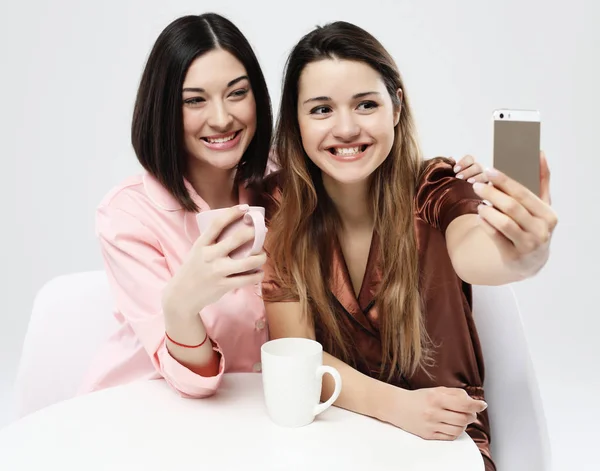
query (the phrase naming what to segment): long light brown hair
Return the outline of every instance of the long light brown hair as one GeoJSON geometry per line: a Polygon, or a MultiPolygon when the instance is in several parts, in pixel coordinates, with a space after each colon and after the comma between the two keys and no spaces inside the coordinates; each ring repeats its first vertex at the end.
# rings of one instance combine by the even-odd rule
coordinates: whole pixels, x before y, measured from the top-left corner
{"type": "MultiPolygon", "coordinates": [[[[275,138],[276,150],[282,169],[282,192],[279,207],[271,222],[269,252],[274,270],[275,281],[283,288],[282,298],[292,296],[299,298],[302,310],[318,331],[325,350],[355,367],[357,351],[352,339],[337,315],[333,297],[326,284],[330,276],[333,244],[337,237],[340,221],[339,216],[323,185],[321,171],[308,157],[303,148],[297,115],[298,109],[299,79],[307,64],[324,59],[335,59],[357,61],[367,64],[380,74],[395,107],[401,107],[400,119],[395,128],[394,142],[388,157],[370,177],[370,205],[375,216],[374,234],[379,240],[382,283],[376,299],[380,320],[382,351],[380,378],[390,380],[396,373],[413,374],[427,359],[427,339],[422,319],[413,202],[422,162],[411,111],[402,80],[393,58],[373,36],[357,26],[344,22],[336,22],[315,29],[301,39],[290,54],[286,66],[280,109],[275,138]],[[402,104],[397,95],[397,89],[403,90],[402,104]]],[[[283,299],[273,298],[266,301],[275,302],[283,299]]]]}

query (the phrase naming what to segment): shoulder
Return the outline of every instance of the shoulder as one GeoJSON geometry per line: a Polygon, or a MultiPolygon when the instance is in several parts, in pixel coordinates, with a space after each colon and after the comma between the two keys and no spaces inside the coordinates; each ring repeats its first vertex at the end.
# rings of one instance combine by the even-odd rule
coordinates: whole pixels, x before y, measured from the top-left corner
{"type": "Polygon", "coordinates": [[[280,198],[281,191],[283,179],[283,175],[281,169],[268,174],[263,181],[263,193],[271,197],[275,197],[280,198]]]}
{"type": "Polygon", "coordinates": [[[422,162],[418,180],[417,191],[429,183],[439,181],[450,177],[455,178],[453,168],[456,163],[453,159],[442,157],[436,157],[431,159],[425,160],[422,162]]]}
{"type": "Polygon", "coordinates": [[[417,208],[417,211],[424,206],[432,203],[440,198],[448,192],[455,192],[459,189],[465,189],[464,182],[456,178],[453,169],[454,161],[443,157],[437,157],[432,159],[423,161],[421,167],[418,177],[415,195],[417,208]]]}
{"type": "Polygon", "coordinates": [[[183,210],[175,198],[153,177],[147,173],[141,173],[127,178],[110,190],[102,199],[96,209],[95,222],[97,235],[107,238],[120,238],[136,235],[154,238],[151,234],[155,232],[153,228],[167,217],[174,212],[183,210]]]}
{"type": "Polygon", "coordinates": [[[143,182],[144,174],[140,174],[136,175],[130,176],[109,190],[102,199],[97,208],[104,208],[125,209],[128,205],[128,201],[132,198],[140,197],[143,193],[143,182]]]}
{"type": "Polygon", "coordinates": [[[149,211],[179,211],[183,209],[179,203],[159,181],[148,173],[143,173],[130,176],[114,187],[104,196],[98,206],[98,210],[108,209],[109,210],[120,210],[135,215],[149,211]]]}
{"type": "Polygon", "coordinates": [[[281,169],[267,175],[261,183],[259,201],[258,205],[265,207],[266,216],[269,221],[279,207],[282,195],[282,184],[283,178],[281,169]]]}
{"type": "Polygon", "coordinates": [[[451,159],[439,157],[424,162],[419,177],[415,197],[415,208],[416,216],[445,233],[446,229],[452,220],[461,215],[471,213],[476,213],[478,205],[481,201],[474,191],[471,184],[460,179],[456,178],[453,168],[456,163],[451,159]]]}

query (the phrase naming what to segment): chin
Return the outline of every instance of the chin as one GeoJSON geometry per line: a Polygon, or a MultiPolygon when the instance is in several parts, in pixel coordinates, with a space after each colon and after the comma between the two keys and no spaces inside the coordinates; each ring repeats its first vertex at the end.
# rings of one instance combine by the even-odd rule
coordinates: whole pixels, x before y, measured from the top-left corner
{"type": "Polygon", "coordinates": [[[241,155],[237,158],[233,159],[229,159],[221,161],[215,161],[212,165],[223,170],[231,170],[237,167],[241,160],[241,155]]]}
{"type": "Polygon", "coordinates": [[[326,168],[321,170],[331,179],[341,184],[355,184],[368,181],[378,167],[372,168],[369,166],[366,168],[363,166],[352,168],[349,165],[348,168],[326,168]]]}
{"type": "Polygon", "coordinates": [[[237,155],[229,156],[221,155],[211,156],[207,158],[197,155],[193,157],[195,161],[202,166],[207,166],[222,170],[231,170],[235,168],[239,163],[241,161],[242,155],[237,155]]]}
{"type": "Polygon", "coordinates": [[[369,179],[373,172],[346,172],[348,171],[340,172],[331,172],[323,171],[328,177],[330,179],[337,183],[347,185],[355,184],[364,182],[369,180],[369,179]]]}

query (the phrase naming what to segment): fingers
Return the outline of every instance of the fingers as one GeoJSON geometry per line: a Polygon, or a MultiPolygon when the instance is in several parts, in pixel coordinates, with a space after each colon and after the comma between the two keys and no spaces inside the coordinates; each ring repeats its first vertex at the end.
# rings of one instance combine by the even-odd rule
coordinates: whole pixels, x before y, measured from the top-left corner
{"type": "Polygon", "coordinates": [[[243,216],[248,211],[249,206],[245,204],[232,207],[225,210],[216,218],[212,221],[207,230],[203,232],[197,240],[196,244],[204,246],[208,246],[215,242],[223,230],[229,225],[243,216]]]}
{"type": "Polygon", "coordinates": [[[263,250],[260,254],[254,255],[239,259],[224,258],[222,262],[223,264],[223,273],[230,277],[239,274],[260,269],[265,264],[267,257],[266,253],[263,250]]]}
{"type": "Polygon", "coordinates": [[[262,270],[258,270],[245,274],[237,275],[228,277],[227,281],[229,290],[237,289],[246,286],[261,283],[264,277],[264,273],[262,270]]]}
{"type": "Polygon", "coordinates": [[[550,171],[546,157],[544,152],[542,150],[540,153],[540,197],[547,205],[551,205],[550,186],[550,171]]]}
{"type": "Polygon", "coordinates": [[[480,216],[479,217],[479,222],[483,229],[491,238],[498,239],[504,239],[506,240],[504,236],[484,219],[480,216]]]}
{"type": "Polygon", "coordinates": [[[507,194],[491,185],[487,185],[482,183],[476,183],[472,186],[476,194],[483,199],[490,202],[494,208],[506,215],[525,231],[534,232],[539,229],[539,220],[535,217],[521,204],[515,199],[507,195],[507,194]]]}
{"type": "Polygon", "coordinates": [[[526,244],[527,234],[510,218],[494,208],[482,204],[478,206],[477,210],[480,217],[485,222],[492,228],[512,242],[519,252],[527,252],[523,249],[526,244]]]}
{"type": "Polygon", "coordinates": [[[487,183],[488,179],[481,166],[476,163],[458,174],[456,178],[465,179],[470,183],[477,183],[475,182],[487,183]]]}
{"type": "Polygon", "coordinates": [[[216,244],[214,246],[215,256],[220,257],[226,257],[234,250],[247,243],[253,240],[255,232],[253,226],[245,226],[224,238],[216,244]]]}
{"type": "Polygon", "coordinates": [[[469,178],[467,180],[468,183],[475,183],[479,182],[482,183],[486,183],[489,181],[487,176],[483,170],[478,169],[478,172],[480,172],[469,178]]]}
{"type": "MultiPolygon", "coordinates": [[[[551,207],[523,185],[512,179],[496,169],[487,169],[486,173],[494,188],[507,195],[521,205],[532,215],[542,219],[548,224],[550,232],[557,225],[557,217],[551,207]]],[[[475,192],[480,196],[479,192],[486,192],[491,197],[495,198],[499,193],[489,193],[478,185],[474,185],[475,192]]],[[[497,202],[484,196],[483,198],[489,201],[495,206],[497,202]]]]}
{"type": "Polygon", "coordinates": [[[220,286],[227,291],[251,284],[261,282],[264,275],[261,269],[267,258],[266,254],[264,251],[259,254],[240,259],[232,259],[227,257],[216,259],[212,264],[214,272],[220,279],[220,286]]]}
{"type": "Polygon", "coordinates": [[[481,412],[487,408],[487,404],[483,401],[474,399],[468,395],[464,389],[458,388],[437,387],[427,391],[427,404],[422,420],[426,423],[429,430],[424,433],[423,438],[429,439],[448,440],[453,440],[462,434],[469,425],[477,420],[477,414],[481,412]]]}
{"type": "MultiPolygon", "coordinates": [[[[551,237],[551,233],[547,225],[541,220],[535,217],[529,231],[524,230],[509,217],[494,208],[484,205],[480,205],[477,210],[482,221],[508,239],[514,246],[519,253],[526,254],[532,252],[548,243],[551,237]]],[[[490,231],[485,226],[483,230],[490,231]]]]}
{"type": "Polygon", "coordinates": [[[465,180],[470,183],[481,182],[485,184],[488,180],[487,176],[479,163],[475,162],[475,160],[472,156],[468,155],[464,157],[455,165],[454,169],[457,178],[465,180]]]}
{"type": "Polygon", "coordinates": [[[432,437],[432,439],[437,440],[448,441],[452,441],[456,439],[457,437],[453,435],[447,434],[440,432],[435,432],[432,437]]]}
{"type": "Polygon", "coordinates": [[[477,420],[477,416],[475,412],[465,413],[461,413],[447,410],[443,410],[440,412],[439,421],[442,423],[453,426],[461,428],[463,430],[470,424],[477,420]]]}
{"type": "Polygon", "coordinates": [[[440,413],[440,417],[435,426],[435,432],[433,435],[433,439],[449,440],[453,440],[462,434],[468,425],[474,422],[477,418],[476,413],[459,413],[443,410],[440,413]]]}
{"type": "Polygon", "coordinates": [[[479,207],[479,214],[488,224],[513,242],[521,253],[528,253],[545,244],[549,241],[552,233],[557,224],[558,220],[554,210],[525,187],[502,173],[491,169],[490,178],[493,185],[487,185],[480,183],[475,183],[472,188],[479,197],[490,202],[493,208],[479,207]]]}
{"type": "Polygon", "coordinates": [[[461,435],[464,431],[466,427],[462,427],[444,423],[440,423],[437,428],[436,433],[452,437],[454,439],[461,435]]]}
{"type": "Polygon", "coordinates": [[[469,167],[475,163],[475,159],[470,155],[466,155],[458,161],[454,167],[454,172],[458,174],[460,172],[468,167],[469,167]]]}
{"type": "Polygon", "coordinates": [[[458,413],[469,414],[474,414],[482,412],[487,408],[487,404],[483,401],[471,398],[463,389],[457,388],[447,388],[441,396],[442,400],[441,407],[446,410],[458,413]]]}

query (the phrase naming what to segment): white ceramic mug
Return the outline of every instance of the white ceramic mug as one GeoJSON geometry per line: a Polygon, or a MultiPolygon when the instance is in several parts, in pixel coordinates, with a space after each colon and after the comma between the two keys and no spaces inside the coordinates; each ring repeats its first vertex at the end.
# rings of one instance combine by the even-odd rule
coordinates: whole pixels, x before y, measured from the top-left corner
{"type": "Polygon", "coordinates": [[[317,415],[321,413],[331,406],[339,396],[342,386],[341,376],[335,368],[322,365],[323,349],[321,343],[305,338],[282,338],[266,342],[261,348],[262,375],[264,395],[268,414],[275,424],[287,427],[300,427],[311,423],[317,415]],[[320,404],[322,377],[325,373],[331,374],[335,381],[335,388],[331,397],[325,402],[320,404]]]}

